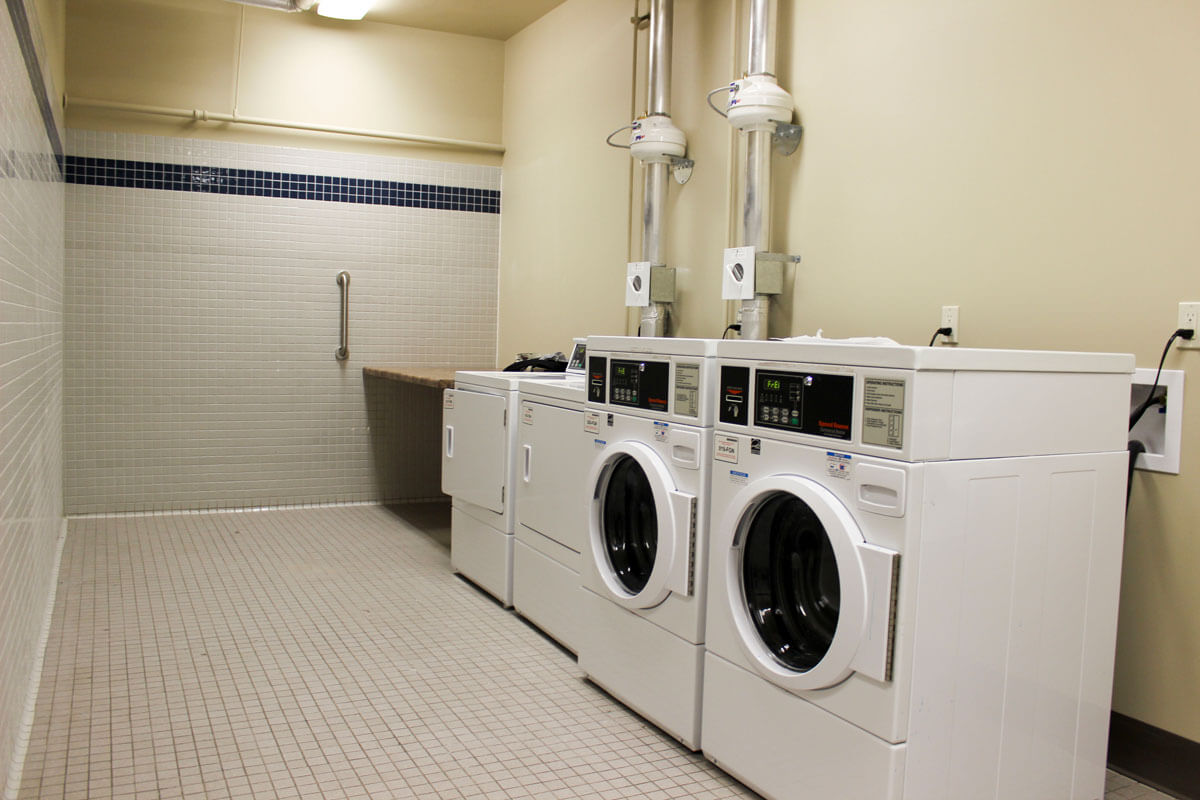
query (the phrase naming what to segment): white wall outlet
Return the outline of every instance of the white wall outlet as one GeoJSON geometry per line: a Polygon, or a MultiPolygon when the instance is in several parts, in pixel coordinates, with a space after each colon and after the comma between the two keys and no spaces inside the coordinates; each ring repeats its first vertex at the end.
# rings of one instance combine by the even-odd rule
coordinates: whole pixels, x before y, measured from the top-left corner
{"type": "Polygon", "coordinates": [[[949,328],[951,332],[942,336],[942,342],[950,344],[957,344],[959,335],[959,306],[943,306],[941,310],[941,320],[938,328],[949,328]]]}
{"type": "Polygon", "coordinates": [[[647,307],[650,303],[650,279],[651,263],[647,261],[631,262],[627,264],[626,295],[625,306],[630,307],[647,307]]]}
{"type": "Polygon", "coordinates": [[[1180,302],[1177,328],[1188,328],[1197,332],[1191,340],[1177,339],[1177,347],[1181,349],[1200,349],[1200,302],[1180,302]]]}
{"type": "Polygon", "coordinates": [[[722,300],[735,300],[752,299],[755,295],[755,247],[745,247],[727,248],[724,252],[722,276],[722,300]]]}

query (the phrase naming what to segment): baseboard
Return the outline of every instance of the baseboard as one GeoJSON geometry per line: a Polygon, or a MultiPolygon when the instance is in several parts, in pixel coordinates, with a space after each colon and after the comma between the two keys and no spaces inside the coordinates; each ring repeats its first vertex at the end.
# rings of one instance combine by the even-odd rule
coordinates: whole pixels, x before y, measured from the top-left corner
{"type": "Polygon", "coordinates": [[[1185,738],[1116,712],[1111,712],[1108,754],[1108,765],[1113,770],[1182,800],[1200,800],[1200,769],[1196,768],[1200,760],[1200,743],[1185,738]]]}

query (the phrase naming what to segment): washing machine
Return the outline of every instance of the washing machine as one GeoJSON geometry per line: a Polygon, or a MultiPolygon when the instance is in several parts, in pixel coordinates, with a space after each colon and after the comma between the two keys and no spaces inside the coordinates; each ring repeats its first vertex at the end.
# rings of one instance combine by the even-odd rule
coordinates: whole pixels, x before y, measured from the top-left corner
{"type": "Polygon", "coordinates": [[[591,680],[687,746],[697,750],[700,739],[700,700],[704,634],[704,574],[708,476],[711,464],[713,393],[707,389],[713,377],[714,340],[619,337],[589,337],[585,428],[590,435],[592,456],[586,484],[587,544],[582,557],[579,665],[591,680]]]}
{"type": "Polygon", "coordinates": [[[768,798],[1096,800],[1103,797],[1124,515],[1125,440],[1133,356],[1123,355],[733,341],[718,347],[718,418],[714,430],[706,653],[703,696],[703,750],[714,762],[768,798]]]}
{"type": "Polygon", "coordinates": [[[586,480],[591,463],[593,437],[584,427],[585,365],[581,343],[571,359],[566,381],[533,380],[520,382],[517,473],[516,488],[517,499],[513,559],[513,606],[516,611],[568,650],[578,652],[581,556],[587,542],[586,480]]]}
{"type": "Polygon", "coordinates": [[[453,569],[499,600],[506,608],[512,605],[513,536],[515,521],[515,487],[518,457],[516,427],[520,384],[532,382],[562,383],[568,377],[562,372],[458,371],[455,375],[455,387],[443,392],[442,492],[452,497],[451,524],[451,561],[453,569]]]}

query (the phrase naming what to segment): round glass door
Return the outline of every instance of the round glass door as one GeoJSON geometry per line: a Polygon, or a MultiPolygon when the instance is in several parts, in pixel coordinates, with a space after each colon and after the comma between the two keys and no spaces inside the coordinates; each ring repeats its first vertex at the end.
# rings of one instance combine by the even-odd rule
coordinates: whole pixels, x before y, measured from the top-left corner
{"type": "Polygon", "coordinates": [[[745,604],[754,628],[769,652],[782,666],[797,672],[808,672],[829,653],[837,629],[841,604],[841,590],[837,559],[827,531],[811,506],[792,493],[777,492],[758,505],[747,524],[742,552],[741,577],[745,604]]]}
{"type": "Polygon", "coordinates": [[[602,543],[610,568],[622,587],[631,594],[636,595],[646,587],[654,567],[658,546],[658,517],[652,488],[645,472],[635,459],[628,455],[621,455],[613,464],[601,499],[600,516],[602,543]]]}

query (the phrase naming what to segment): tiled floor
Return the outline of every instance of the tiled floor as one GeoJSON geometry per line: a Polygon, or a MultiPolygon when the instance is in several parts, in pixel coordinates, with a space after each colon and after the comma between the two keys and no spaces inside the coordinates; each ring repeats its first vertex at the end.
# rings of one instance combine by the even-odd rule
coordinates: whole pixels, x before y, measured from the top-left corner
{"type": "MultiPolygon", "coordinates": [[[[443,508],[355,506],[254,512],[73,519],[64,551],[58,596],[20,798],[448,798],[753,798],[748,790],[582,681],[573,660],[522,622],[452,575],[448,563],[448,518],[443,508]]],[[[1166,798],[1111,773],[1108,799],[1166,798]]]]}

